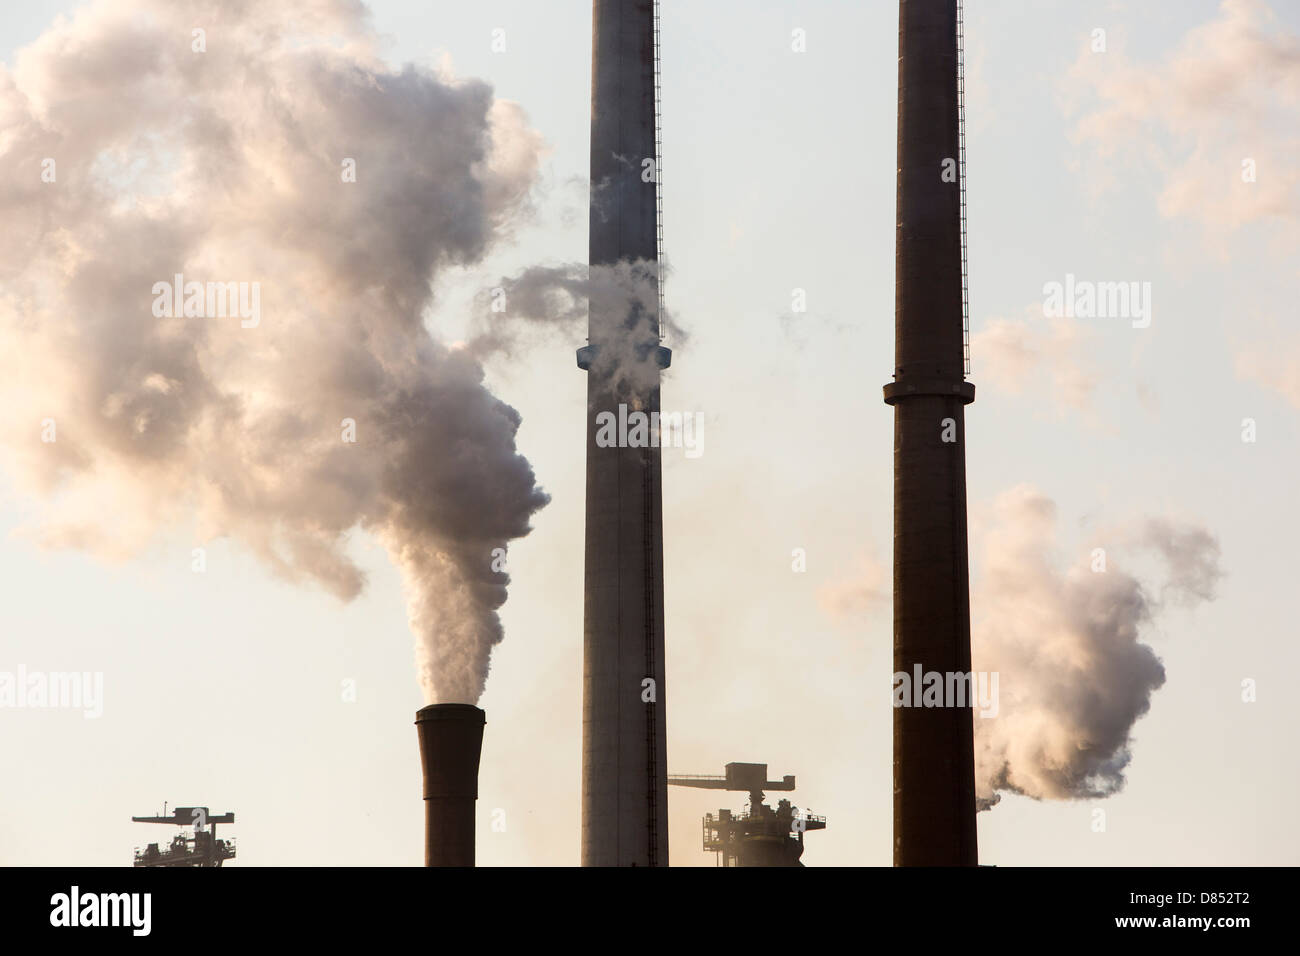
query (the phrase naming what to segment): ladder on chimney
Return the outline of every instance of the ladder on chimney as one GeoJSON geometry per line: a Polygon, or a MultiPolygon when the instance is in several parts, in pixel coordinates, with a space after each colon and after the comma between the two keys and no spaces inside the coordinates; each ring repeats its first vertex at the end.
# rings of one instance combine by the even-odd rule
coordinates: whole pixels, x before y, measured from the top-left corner
{"type": "MultiPolygon", "coordinates": [[[[658,792],[661,775],[667,771],[658,766],[657,726],[663,675],[657,671],[656,638],[658,632],[656,591],[655,528],[651,506],[652,498],[661,492],[654,486],[656,473],[647,459],[643,477],[643,556],[645,581],[644,632],[645,674],[654,680],[654,701],[646,703],[647,806],[647,862],[650,867],[658,866],[658,792]]],[[[663,341],[664,316],[662,168],[661,163],[660,2],[653,0],[653,38],[656,224],[656,263],[658,307],[656,319],[659,342],[663,341]]]]}
{"type": "Polygon", "coordinates": [[[665,310],[664,281],[662,168],[661,123],[662,114],[660,73],[661,63],[660,36],[661,32],[660,0],[654,0],[653,11],[654,112],[656,220],[656,261],[658,308],[656,319],[659,342],[663,341],[665,310]]]}
{"type": "Polygon", "coordinates": [[[965,100],[964,91],[964,29],[962,0],[957,0],[956,11],[957,95],[959,126],[959,183],[961,262],[961,273],[964,375],[970,376],[970,328],[969,309],[966,168],[965,100]]]}

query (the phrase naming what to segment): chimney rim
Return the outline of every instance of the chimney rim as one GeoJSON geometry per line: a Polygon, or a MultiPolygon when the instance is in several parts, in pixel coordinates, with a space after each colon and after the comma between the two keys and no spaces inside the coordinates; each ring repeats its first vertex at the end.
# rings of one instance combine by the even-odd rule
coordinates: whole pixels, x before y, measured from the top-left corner
{"type": "Polygon", "coordinates": [[[475,705],[460,703],[439,703],[428,705],[417,711],[415,722],[417,725],[423,722],[441,720],[458,720],[486,724],[485,711],[475,705]]]}

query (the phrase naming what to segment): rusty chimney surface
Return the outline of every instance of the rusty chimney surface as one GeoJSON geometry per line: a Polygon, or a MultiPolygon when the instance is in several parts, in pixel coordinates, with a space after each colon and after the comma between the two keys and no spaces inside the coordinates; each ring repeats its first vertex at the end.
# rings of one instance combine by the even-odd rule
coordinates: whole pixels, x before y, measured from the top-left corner
{"type": "MultiPolygon", "coordinates": [[[[959,0],[900,0],[899,15],[895,358],[894,381],[884,387],[884,400],[894,408],[894,499],[893,608],[895,673],[968,673],[971,668],[964,409],[974,398],[974,386],[965,380],[960,176],[964,176],[959,111],[958,42],[959,0]],[[943,176],[945,167],[958,169],[958,176],[943,176]]],[[[973,865],[977,864],[972,709],[952,707],[895,707],[893,717],[894,865],[973,865]]]]}
{"type": "Polygon", "coordinates": [[[425,807],[425,866],[470,867],[475,866],[475,806],[478,794],[478,774],[485,718],[484,710],[468,704],[446,703],[426,706],[417,712],[416,722],[423,775],[423,792],[425,807]]]}

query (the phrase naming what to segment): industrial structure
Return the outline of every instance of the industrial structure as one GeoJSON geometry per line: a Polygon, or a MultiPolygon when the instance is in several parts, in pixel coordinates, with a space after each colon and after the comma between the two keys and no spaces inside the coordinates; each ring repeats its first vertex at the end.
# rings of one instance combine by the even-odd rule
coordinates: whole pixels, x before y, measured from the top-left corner
{"type": "MultiPolygon", "coordinates": [[[[801,811],[786,798],[769,808],[764,791],[794,791],[795,777],[767,780],[767,764],[728,763],[722,776],[667,775],[661,461],[658,443],[604,445],[598,439],[600,417],[660,411],[660,376],[672,357],[662,344],[663,312],[658,0],[593,0],[589,240],[590,287],[588,341],[577,353],[577,366],[587,373],[584,591],[581,863],[586,866],[668,866],[667,785],[747,792],[748,810],[705,815],[702,844],[725,866],[801,866],[805,831],[826,829],[826,818],[801,811]]],[[[893,665],[895,673],[971,673],[964,413],[976,393],[969,374],[961,8],[959,0],[899,0],[895,366],[883,400],[894,409],[893,665]]],[[[900,707],[893,713],[894,865],[973,865],[977,864],[972,711],[970,707],[900,707]]],[[[423,774],[426,866],[475,865],[475,810],[485,714],[465,703],[439,703],[419,709],[415,720],[423,774]]],[[[235,841],[217,839],[217,823],[234,823],[234,814],[210,815],[206,807],[179,807],[167,815],[131,819],[194,829],[135,852],[135,866],[218,866],[235,857],[235,841]]]]}
{"type": "Polygon", "coordinates": [[[655,0],[593,0],[589,264],[591,271],[588,344],[578,351],[578,366],[587,371],[587,412],[582,769],[582,864],[588,866],[667,866],[668,858],[661,486],[661,463],[657,441],[653,447],[603,447],[597,440],[599,415],[625,409],[651,414],[659,411],[659,374],[669,364],[669,351],[661,345],[660,228],[658,130],[658,20],[655,0]]]}
{"type": "Polygon", "coordinates": [[[156,816],[133,816],[131,821],[185,827],[193,826],[192,834],[180,833],[174,836],[164,850],[159,843],[148,844],[144,849],[136,848],[133,867],[221,867],[226,860],[236,857],[235,841],[231,838],[221,839],[217,838],[217,823],[235,823],[234,812],[213,816],[207,807],[177,807],[167,816],[165,804],[163,814],[156,816]]]}
{"type": "Polygon", "coordinates": [[[443,703],[426,706],[417,712],[416,723],[423,775],[423,789],[425,812],[425,865],[432,867],[473,867],[475,863],[475,809],[477,797],[478,774],[485,720],[484,711],[472,705],[459,703],[443,703]]]}
{"type": "Polygon", "coordinates": [[[723,776],[677,775],[668,777],[668,783],[677,786],[747,792],[749,796],[748,812],[736,813],[727,809],[705,815],[703,822],[703,849],[717,853],[718,865],[728,867],[772,867],[803,866],[800,861],[804,848],[803,835],[805,831],[826,829],[826,817],[810,814],[795,807],[786,799],[781,799],[775,809],[767,806],[763,799],[764,791],[794,791],[795,777],[788,774],[779,781],[767,781],[767,764],[731,762],[726,765],[723,776]]]}
{"type": "MultiPolygon", "coordinates": [[[[704,817],[704,845],[726,866],[800,866],[805,831],[825,829],[826,819],[805,813],[783,798],[774,809],[764,804],[764,790],[793,791],[794,777],[769,782],[766,764],[729,763],[722,777],[667,776],[661,464],[658,443],[601,443],[600,418],[660,410],[660,374],[672,357],[663,344],[661,156],[659,146],[659,21],[657,0],[593,0],[588,343],[577,351],[577,366],[587,372],[581,862],[585,866],[668,866],[667,785],[749,792],[747,812],[721,811],[704,817]]],[[[895,367],[883,398],[894,410],[894,673],[971,674],[964,410],[975,394],[969,375],[962,24],[960,0],[899,0],[895,367]]],[[[897,707],[893,713],[894,865],[976,865],[973,710],[968,706],[897,707]]],[[[474,813],[484,714],[468,704],[436,704],[417,713],[426,809],[426,865],[474,865],[474,813]]]]}
{"type": "MultiPolygon", "coordinates": [[[[899,0],[895,358],[894,381],[884,386],[884,400],[894,408],[893,672],[967,674],[971,671],[967,534],[964,407],[974,400],[974,387],[968,380],[968,326],[966,296],[964,107],[961,59],[961,20],[959,0],[899,0]]],[[[972,709],[968,706],[918,707],[896,706],[893,713],[894,865],[973,865],[977,863],[972,709]]]]}

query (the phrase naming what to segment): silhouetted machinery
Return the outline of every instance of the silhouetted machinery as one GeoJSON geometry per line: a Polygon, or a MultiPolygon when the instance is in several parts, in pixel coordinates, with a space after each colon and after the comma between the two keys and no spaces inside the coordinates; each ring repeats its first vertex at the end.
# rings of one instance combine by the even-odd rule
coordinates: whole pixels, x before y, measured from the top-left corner
{"type": "Polygon", "coordinates": [[[222,815],[212,815],[207,807],[177,807],[167,816],[165,804],[163,816],[132,817],[132,821],[186,827],[193,825],[192,835],[182,832],[173,837],[166,849],[162,849],[158,843],[152,843],[142,850],[137,847],[133,866],[138,867],[221,867],[224,861],[236,857],[235,841],[231,838],[217,839],[217,823],[233,823],[235,819],[233,812],[222,815]]]}
{"type": "Polygon", "coordinates": [[[717,853],[720,866],[763,867],[801,866],[804,831],[826,829],[826,819],[794,807],[788,799],[781,799],[774,810],[763,802],[764,791],[794,791],[796,777],[787,774],[781,781],[767,781],[767,764],[727,763],[724,776],[670,775],[667,782],[675,786],[749,792],[748,811],[737,813],[724,809],[705,815],[703,822],[703,849],[717,853]]]}

